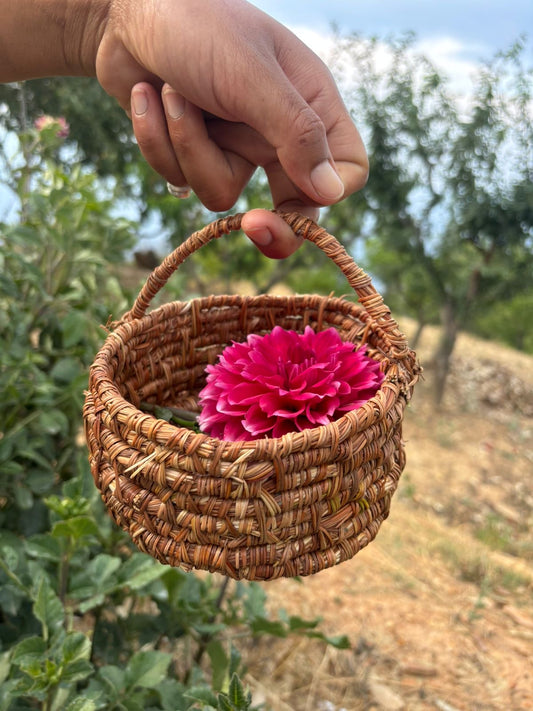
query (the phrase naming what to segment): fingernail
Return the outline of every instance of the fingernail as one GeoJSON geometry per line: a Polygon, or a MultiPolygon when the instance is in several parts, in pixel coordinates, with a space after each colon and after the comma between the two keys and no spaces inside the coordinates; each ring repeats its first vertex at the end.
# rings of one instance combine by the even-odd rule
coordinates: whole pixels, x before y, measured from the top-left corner
{"type": "Polygon", "coordinates": [[[131,101],[133,110],[136,115],[140,116],[146,113],[148,109],[148,99],[147,95],[145,91],[141,89],[136,89],[132,91],[131,101]]]}
{"type": "Polygon", "coordinates": [[[344,186],[340,178],[330,163],[326,160],[315,167],[311,172],[310,176],[312,184],[315,189],[320,196],[329,201],[340,199],[344,193],[344,186]]]}
{"type": "Polygon", "coordinates": [[[185,110],[185,98],[173,90],[164,90],[163,95],[164,101],[167,113],[174,120],[181,118],[185,110]]]}
{"type": "Polygon", "coordinates": [[[270,244],[273,240],[273,236],[269,229],[265,227],[257,228],[258,229],[249,230],[248,229],[246,233],[251,240],[256,244],[260,246],[266,246],[270,244]]]}

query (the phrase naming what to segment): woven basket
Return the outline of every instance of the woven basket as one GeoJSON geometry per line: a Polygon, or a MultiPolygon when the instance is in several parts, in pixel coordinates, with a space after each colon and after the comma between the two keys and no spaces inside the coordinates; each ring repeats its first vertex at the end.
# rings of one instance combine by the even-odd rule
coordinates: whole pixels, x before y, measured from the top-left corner
{"type": "Polygon", "coordinates": [[[192,235],[152,272],[130,311],[115,325],[93,363],[83,412],[93,478],[111,515],[138,547],[165,564],[215,571],[236,579],[263,580],[313,574],[353,557],[374,538],[389,512],[390,502],[405,463],[402,435],[402,417],[419,372],[416,359],[369,279],[333,237],[306,217],[283,215],[295,233],[314,243],[338,266],[357,295],[359,302],[320,296],[215,296],[165,304],[147,314],[149,303],[183,261],[206,243],[240,228],[241,214],[221,219],[192,235]],[[142,401],[198,411],[197,395],[205,383],[205,369],[231,341],[243,342],[249,333],[264,334],[276,325],[302,333],[307,324],[316,330],[335,327],[344,341],[359,345],[366,342],[368,355],[379,361],[386,377],[376,395],[359,408],[326,425],[274,438],[242,442],[222,441],[166,422],[138,409],[142,401]]]}

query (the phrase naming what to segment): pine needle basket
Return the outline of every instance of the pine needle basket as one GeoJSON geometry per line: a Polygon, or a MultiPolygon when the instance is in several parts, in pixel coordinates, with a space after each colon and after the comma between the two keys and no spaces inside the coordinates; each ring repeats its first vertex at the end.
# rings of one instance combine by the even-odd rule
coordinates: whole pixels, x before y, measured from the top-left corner
{"type": "Polygon", "coordinates": [[[92,474],[106,506],[117,524],[129,533],[136,546],[164,564],[221,573],[235,579],[261,580],[310,575],[349,559],[374,539],[387,514],[405,462],[401,422],[420,370],[414,355],[370,279],[333,236],[300,214],[282,215],[294,232],[313,243],[337,265],[358,297],[358,301],[314,295],[292,296],[215,296],[167,303],[148,312],[151,301],[185,259],[212,240],[240,229],[242,214],[215,221],[189,237],[152,272],[132,307],[112,329],[90,368],[89,386],[84,407],[84,420],[92,474]],[[379,361],[385,378],[376,395],[359,408],[326,425],[274,438],[242,442],[223,441],[174,425],[139,409],[141,402],[197,410],[197,395],[205,383],[205,369],[231,341],[244,342],[249,333],[267,333],[276,325],[302,333],[307,325],[317,330],[335,327],[344,341],[367,346],[368,355],[379,361]]]}

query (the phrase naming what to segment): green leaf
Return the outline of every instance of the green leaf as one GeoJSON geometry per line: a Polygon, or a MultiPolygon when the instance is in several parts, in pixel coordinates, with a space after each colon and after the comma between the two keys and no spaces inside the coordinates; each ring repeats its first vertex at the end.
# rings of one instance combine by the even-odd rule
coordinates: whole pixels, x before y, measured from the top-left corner
{"type": "Polygon", "coordinates": [[[195,631],[202,635],[212,636],[224,630],[226,626],[224,623],[204,623],[200,622],[192,625],[195,631]]]}
{"type": "Polygon", "coordinates": [[[61,557],[61,547],[59,541],[48,534],[37,534],[26,541],[25,544],[26,550],[29,555],[40,560],[47,560],[53,562],[58,562],[61,557]]]}
{"type": "Polygon", "coordinates": [[[87,636],[80,632],[72,632],[67,635],[62,646],[63,661],[68,664],[81,659],[87,659],[90,657],[91,649],[91,642],[87,636]]]}
{"type": "Polygon", "coordinates": [[[161,705],[164,711],[185,711],[190,708],[190,706],[184,695],[184,686],[175,679],[166,678],[158,685],[157,690],[161,701],[161,705]]]}
{"type": "Polygon", "coordinates": [[[0,688],[7,678],[9,674],[10,666],[10,651],[0,654],[0,688]]]}
{"type": "MultiPolygon", "coordinates": [[[[101,593],[90,597],[79,604],[78,607],[79,612],[83,614],[93,609],[102,605],[105,601],[105,595],[101,593]]],[[[76,590],[72,592],[73,597],[78,597],[79,592],[81,592],[76,590]]]]}
{"type": "Polygon", "coordinates": [[[235,711],[235,707],[231,703],[229,699],[226,694],[220,693],[218,696],[218,702],[217,711],[235,711]]]}
{"type": "MultiPolygon", "coordinates": [[[[94,709],[103,709],[105,702],[109,700],[106,698],[105,691],[101,684],[93,678],[83,690],[83,695],[72,698],[65,711],[94,711],[94,709]]],[[[63,709],[61,709],[57,711],[63,711],[63,709]]]]}
{"type": "Polygon", "coordinates": [[[52,409],[47,411],[43,411],[39,414],[38,421],[38,426],[41,431],[47,434],[54,435],[67,433],[69,428],[69,421],[66,415],[61,411],[52,409]]]}
{"type": "Polygon", "coordinates": [[[34,600],[33,611],[34,615],[41,623],[43,627],[43,635],[45,639],[62,626],[64,619],[64,609],[60,600],[52,588],[47,578],[43,575],[38,584],[36,595],[34,600]]]}
{"type": "Polygon", "coordinates": [[[165,566],[161,580],[166,590],[168,601],[181,599],[181,593],[187,582],[190,574],[178,568],[169,568],[165,566]]]}
{"type": "Polygon", "coordinates": [[[330,645],[338,649],[350,649],[352,645],[349,639],[346,635],[337,635],[335,636],[323,636],[324,640],[330,645]]]}
{"type": "Polygon", "coordinates": [[[121,701],[121,706],[127,711],[146,711],[146,707],[144,701],[144,695],[136,694],[138,695],[130,695],[121,701]]]}
{"type": "MultiPolygon", "coordinates": [[[[10,571],[14,571],[17,569],[19,561],[19,554],[14,546],[4,542],[0,538],[0,557],[5,563],[7,567],[10,571]]],[[[1,538],[4,538],[3,534],[1,538]]]]}
{"type": "Polygon", "coordinates": [[[28,486],[33,493],[41,496],[50,492],[54,485],[54,471],[49,467],[47,462],[43,462],[47,469],[43,470],[34,470],[27,473],[26,480],[28,486]]]}
{"type": "Polygon", "coordinates": [[[229,663],[228,674],[231,679],[234,673],[237,673],[242,661],[242,656],[238,649],[232,644],[230,646],[230,659],[229,663]]]}
{"type": "Polygon", "coordinates": [[[228,657],[222,644],[219,640],[212,640],[208,645],[206,650],[211,662],[212,674],[212,688],[216,691],[220,691],[223,687],[228,669],[229,663],[228,657]]]}
{"type": "Polygon", "coordinates": [[[39,662],[44,658],[47,647],[45,640],[41,637],[34,636],[24,639],[23,641],[16,645],[11,654],[11,661],[15,666],[24,667],[35,662],[39,662]]]}
{"type": "Polygon", "coordinates": [[[156,418],[164,420],[170,422],[173,417],[173,413],[171,409],[166,407],[160,406],[156,406],[154,409],[154,413],[156,418]]]}
{"type": "MultiPolygon", "coordinates": [[[[68,349],[80,343],[84,343],[87,337],[87,332],[91,324],[85,313],[72,309],[65,317],[62,321],[61,326],[63,334],[63,346],[68,349]]],[[[79,365],[78,370],[79,373],[79,365]]]]}
{"type": "Polygon", "coordinates": [[[256,635],[261,634],[265,634],[281,638],[287,637],[288,631],[285,625],[280,621],[270,620],[266,618],[253,619],[249,624],[252,633],[256,635]]]}
{"type": "Polygon", "coordinates": [[[107,665],[100,668],[97,675],[102,679],[108,689],[113,695],[114,698],[118,698],[124,689],[126,672],[122,669],[113,665],[107,665]]]}
{"type": "Polygon", "coordinates": [[[65,711],[94,711],[98,708],[94,700],[83,697],[78,697],[69,703],[65,711]]]}
{"type": "Polygon", "coordinates": [[[99,531],[97,524],[93,519],[87,516],[76,516],[74,517],[63,521],[59,521],[55,523],[52,529],[52,535],[58,537],[74,538],[74,540],[78,540],[85,536],[93,535],[97,535],[99,531]]]}
{"type": "Polygon", "coordinates": [[[17,615],[24,601],[27,597],[27,593],[18,586],[13,584],[9,584],[3,583],[0,587],[0,608],[5,613],[13,616],[17,615]]]}
{"type": "Polygon", "coordinates": [[[157,651],[140,651],[132,656],[126,670],[126,682],[127,688],[131,689],[136,687],[147,688],[155,688],[165,678],[167,670],[172,658],[170,654],[157,651]]]}
{"type": "MultiPolygon", "coordinates": [[[[50,496],[45,499],[46,506],[58,516],[61,520],[65,520],[88,515],[90,511],[90,501],[86,498],[76,494],[73,498],[65,495],[61,496],[50,496]]],[[[64,486],[64,490],[71,488],[68,481],[64,486]]],[[[79,488],[78,482],[75,488],[79,488]]]]}
{"type": "Polygon", "coordinates": [[[66,665],[61,674],[61,682],[69,684],[83,680],[90,676],[93,672],[93,665],[86,659],[79,659],[66,665]]]}
{"type": "Polygon", "coordinates": [[[91,560],[86,570],[89,577],[93,579],[96,589],[101,589],[106,587],[105,583],[109,580],[121,565],[122,561],[119,557],[106,554],[100,554],[91,560]]]}
{"type": "Polygon", "coordinates": [[[1,470],[3,472],[5,466],[13,464],[9,460],[12,455],[13,450],[15,445],[13,438],[3,438],[0,442],[0,462],[2,465],[1,470]]]}
{"type": "Polygon", "coordinates": [[[165,574],[168,570],[161,564],[145,554],[141,553],[134,553],[121,567],[118,574],[118,578],[121,583],[128,586],[132,590],[139,590],[165,574]]]}
{"type": "Polygon", "coordinates": [[[50,372],[51,377],[57,382],[62,385],[70,383],[80,375],[81,371],[80,363],[75,358],[67,357],[57,361],[50,372]]]}
{"type": "Polygon", "coordinates": [[[20,688],[21,684],[21,679],[12,679],[7,681],[0,686],[0,711],[7,711],[14,708],[12,704],[13,699],[21,696],[23,692],[20,688]]]}
{"type": "Polygon", "coordinates": [[[263,589],[256,583],[251,582],[246,589],[246,595],[244,599],[244,608],[248,616],[252,618],[260,617],[262,618],[266,617],[266,609],[265,605],[267,596],[263,589]]]}
{"type": "Polygon", "coordinates": [[[30,580],[34,581],[33,588],[29,592],[30,597],[33,601],[36,595],[37,585],[42,577],[46,577],[46,573],[44,567],[40,561],[28,558],[27,561],[27,567],[28,573],[30,580]]]}
{"type": "Polygon", "coordinates": [[[185,697],[199,703],[216,708],[218,704],[217,701],[217,697],[209,687],[205,686],[195,686],[187,690],[185,697]]]}
{"type": "Polygon", "coordinates": [[[301,618],[297,616],[291,616],[288,621],[290,631],[293,632],[304,630],[311,630],[316,628],[320,621],[319,617],[313,620],[306,620],[301,618]]]}
{"type": "Polygon", "coordinates": [[[34,502],[34,498],[32,493],[30,489],[26,486],[20,483],[15,490],[15,499],[17,507],[23,511],[26,511],[32,508],[34,502]]]}
{"type": "Polygon", "coordinates": [[[237,674],[233,674],[230,682],[228,694],[229,699],[236,711],[245,711],[249,708],[251,701],[250,693],[244,690],[242,683],[237,674]]]}

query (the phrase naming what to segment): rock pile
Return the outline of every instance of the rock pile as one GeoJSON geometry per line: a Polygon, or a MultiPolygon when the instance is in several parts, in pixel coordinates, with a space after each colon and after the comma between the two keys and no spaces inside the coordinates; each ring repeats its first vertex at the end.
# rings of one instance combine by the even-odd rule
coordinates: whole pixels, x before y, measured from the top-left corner
{"type": "Polygon", "coordinates": [[[478,408],[486,406],[510,413],[514,413],[527,417],[533,417],[533,386],[523,380],[513,372],[490,360],[470,360],[458,357],[453,359],[449,379],[450,390],[463,399],[472,407],[478,408]]]}

